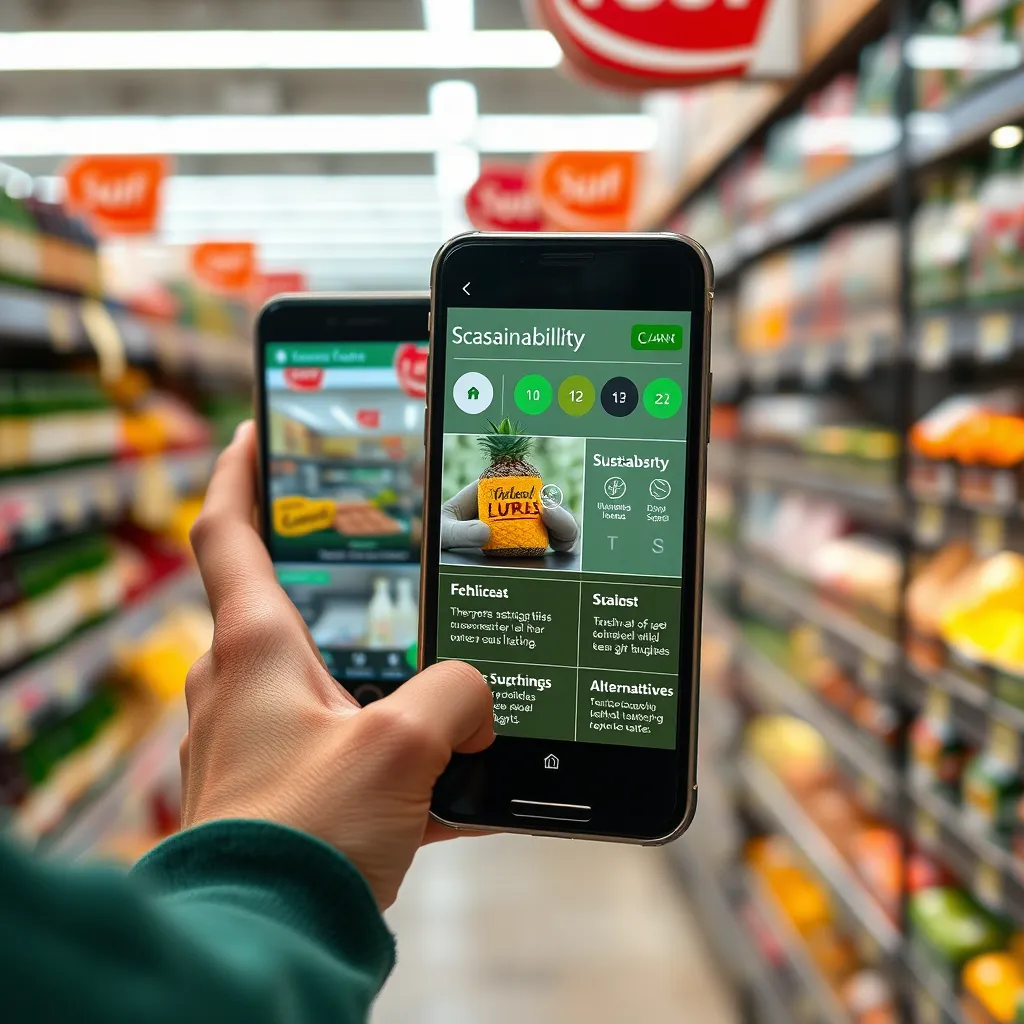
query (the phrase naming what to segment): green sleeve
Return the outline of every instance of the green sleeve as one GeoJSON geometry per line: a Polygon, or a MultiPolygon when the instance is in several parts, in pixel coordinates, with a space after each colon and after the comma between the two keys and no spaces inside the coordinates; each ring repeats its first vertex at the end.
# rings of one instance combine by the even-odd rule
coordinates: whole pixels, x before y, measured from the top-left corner
{"type": "Polygon", "coordinates": [[[129,877],[109,868],[74,869],[35,861],[8,844],[0,843],[0,949],[4,950],[4,1022],[70,1021],[109,1024],[280,1024],[361,1024],[394,962],[394,945],[365,880],[346,859],[321,841],[284,827],[257,821],[221,821],[191,829],[164,842],[138,864],[129,877]]]}

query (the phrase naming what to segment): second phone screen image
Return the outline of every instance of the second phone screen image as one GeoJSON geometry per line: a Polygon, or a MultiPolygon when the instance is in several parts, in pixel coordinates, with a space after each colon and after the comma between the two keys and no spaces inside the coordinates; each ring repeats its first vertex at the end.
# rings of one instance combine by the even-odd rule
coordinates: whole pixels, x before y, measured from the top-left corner
{"type": "Polygon", "coordinates": [[[423,438],[427,345],[381,342],[268,344],[265,358],[268,544],[282,585],[301,612],[332,673],[361,701],[376,698],[415,672],[424,461],[423,438]]]}
{"type": "Polygon", "coordinates": [[[476,664],[493,689],[496,731],[501,735],[670,749],[676,745],[678,691],[691,315],[686,311],[651,311],[450,308],[447,321],[437,655],[476,664]]]}

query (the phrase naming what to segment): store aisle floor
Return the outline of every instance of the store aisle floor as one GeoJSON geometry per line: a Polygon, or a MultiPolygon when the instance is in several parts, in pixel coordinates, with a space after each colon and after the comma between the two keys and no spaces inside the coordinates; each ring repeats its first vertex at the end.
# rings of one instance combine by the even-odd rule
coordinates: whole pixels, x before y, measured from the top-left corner
{"type": "Polygon", "coordinates": [[[376,1008],[373,1024],[617,1024],[628,1021],[691,1024],[735,1024],[738,1018],[667,863],[668,852],[608,844],[497,836],[445,842],[422,851],[388,919],[399,940],[399,964],[376,1008]]]}

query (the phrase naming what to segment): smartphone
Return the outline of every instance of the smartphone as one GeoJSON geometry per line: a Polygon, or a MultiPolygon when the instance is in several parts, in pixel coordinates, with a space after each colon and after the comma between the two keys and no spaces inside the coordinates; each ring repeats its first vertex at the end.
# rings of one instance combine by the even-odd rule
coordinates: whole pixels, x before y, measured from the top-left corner
{"type": "Polygon", "coordinates": [[[332,674],[362,705],[385,696],[415,672],[417,661],[418,601],[424,479],[424,431],[429,300],[426,294],[281,296],[270,301],[259,314],[256,329],[256,411],[259,443],[260,515],[263,535],[282,585],[300,611],[332,674]]]}
{"type": "Polygon", "coordinates": [[[450,240],[433,265],[420,665],[456,658],[477,666],[492,689],[496,741],[485,753],[455,757],[436,788],[432,814],[456,828],[512,831],[657,844],[678,836],[691,821],[697,804],[696,741],[706,445],[709,415],[709,335],[713,281],[708,255],[693,241],[677,235],[469,234],[450,240]]]}

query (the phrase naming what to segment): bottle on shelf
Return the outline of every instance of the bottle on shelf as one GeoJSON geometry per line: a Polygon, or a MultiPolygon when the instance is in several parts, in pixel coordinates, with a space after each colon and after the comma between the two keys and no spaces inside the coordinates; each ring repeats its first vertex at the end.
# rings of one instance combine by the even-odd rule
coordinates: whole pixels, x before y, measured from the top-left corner
{"type": "Polygon", "coordinates": [[[396,583],[397,597],[394,609],[394,641],[396,646],[406,648],[416,641],[418,632],[418,613],[416,600],[413,589],[413,581],[406,577],[400,577],[396,583]]]}
{"type": "Polygon", "coordinates": [[[395,623],[395,608],[391,599],[388,580],[382,576],[374,580],[374,591],[368,606],[368,629],[369,647],[374,648],[386,648],[394,645],[395,623]]]}

